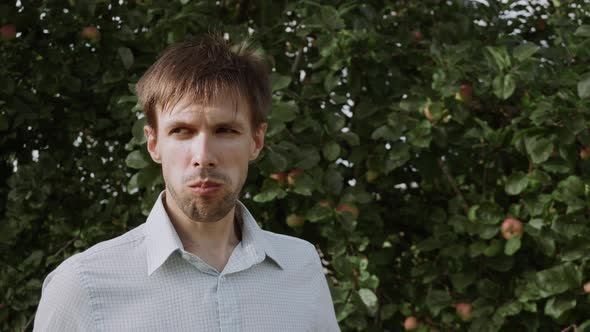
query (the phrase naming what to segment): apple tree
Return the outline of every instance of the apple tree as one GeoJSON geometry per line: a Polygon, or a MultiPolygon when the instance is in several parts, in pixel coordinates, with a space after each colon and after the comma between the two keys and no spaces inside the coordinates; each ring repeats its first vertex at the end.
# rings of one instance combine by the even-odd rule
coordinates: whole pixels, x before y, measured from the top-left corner
{"type": "Polygon", "coordinates": [[[147,155],[142,129],[145,121],[134,93],[134,83],[167,45],[206,32],[216,31],[233,43],[249,39],[263,53],[272,69],[273,100],[266,145],[258,161],[253,163],[242,199],[265,229],[301,237],[315,244],[324,264],[342,331],[589,331],[590,269],[588,262],[590,227],[590,25],[588,0],[521,1],[465,0],[387,1],[160,1],[47,0],[34,2],[19,1],[0,5],[0,207],[0,330],[30,330],[44,277],[65,258],[141,224],[163,186],[159,168],[147,155]]]}

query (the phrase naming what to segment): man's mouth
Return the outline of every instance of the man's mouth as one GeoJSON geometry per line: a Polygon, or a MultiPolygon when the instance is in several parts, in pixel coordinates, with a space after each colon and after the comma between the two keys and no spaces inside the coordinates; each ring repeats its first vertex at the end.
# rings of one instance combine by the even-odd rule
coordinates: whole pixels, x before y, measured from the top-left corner
{"type": "Polygon", "coordinates": [[[192,191],[200,195],[207,195],[212,194],[221,189],[222,184],[221,183],[209,180],[203,180],[195,182],[189,185],[192,191]]]}

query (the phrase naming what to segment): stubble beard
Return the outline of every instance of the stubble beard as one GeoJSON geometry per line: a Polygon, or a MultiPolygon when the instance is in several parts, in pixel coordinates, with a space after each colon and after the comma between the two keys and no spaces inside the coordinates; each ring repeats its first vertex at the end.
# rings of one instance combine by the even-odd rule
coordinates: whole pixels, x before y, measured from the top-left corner
{"type": "MultiPolygon", "coordinates": [[[[232,192],[217,193],[210,196],[199,196],[191,192],[179,193],[171,186],[167,186],[167,190],[171,195],[175,203],[186,216],[192,220],[198,222],[216,222],[223,218],[236,206],[239,195],[243,186],[243,182],[232,192]]],[[[232,187],[230,179],[222,175],[210,173],[199,177],[218,181],[223,183],[223,187],[232,187]]],[[[189,177],[182,182],[187,183],[196,177],[189,177]]]]}

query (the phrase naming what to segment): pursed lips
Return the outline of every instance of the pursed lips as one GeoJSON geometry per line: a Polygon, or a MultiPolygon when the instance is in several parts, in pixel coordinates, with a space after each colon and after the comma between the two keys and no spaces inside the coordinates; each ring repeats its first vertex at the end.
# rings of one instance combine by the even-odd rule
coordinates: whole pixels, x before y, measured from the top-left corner
{"type": "Polygon", "coordinates": [[[198,194],[204,195],[213,193],[219,189],[220,189],[222,185],[221,183],[209,180],[203,180],[190,184],[189,186],[193,192],[195,192],[198,194]]]}

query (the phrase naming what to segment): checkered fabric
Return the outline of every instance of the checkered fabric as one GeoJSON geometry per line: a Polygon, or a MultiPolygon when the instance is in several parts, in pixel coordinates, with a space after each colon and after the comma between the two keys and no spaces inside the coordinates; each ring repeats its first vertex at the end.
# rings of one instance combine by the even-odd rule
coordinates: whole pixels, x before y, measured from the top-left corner
{"type": "Polygon", "coordinates": [[[198,257],[185,250],[162,204],[163,192],[159,197],[145,223],[121,236],[98,244],[67,259],[45,279],[34,325],[34,331],[271,331],[339,331],[329,290],[317,252],[312,244],[303,240],[262,230],[247,209],[240,202],[243,224],[242,241],[237,245],[222,272],[218,272],[198,257]]]}

